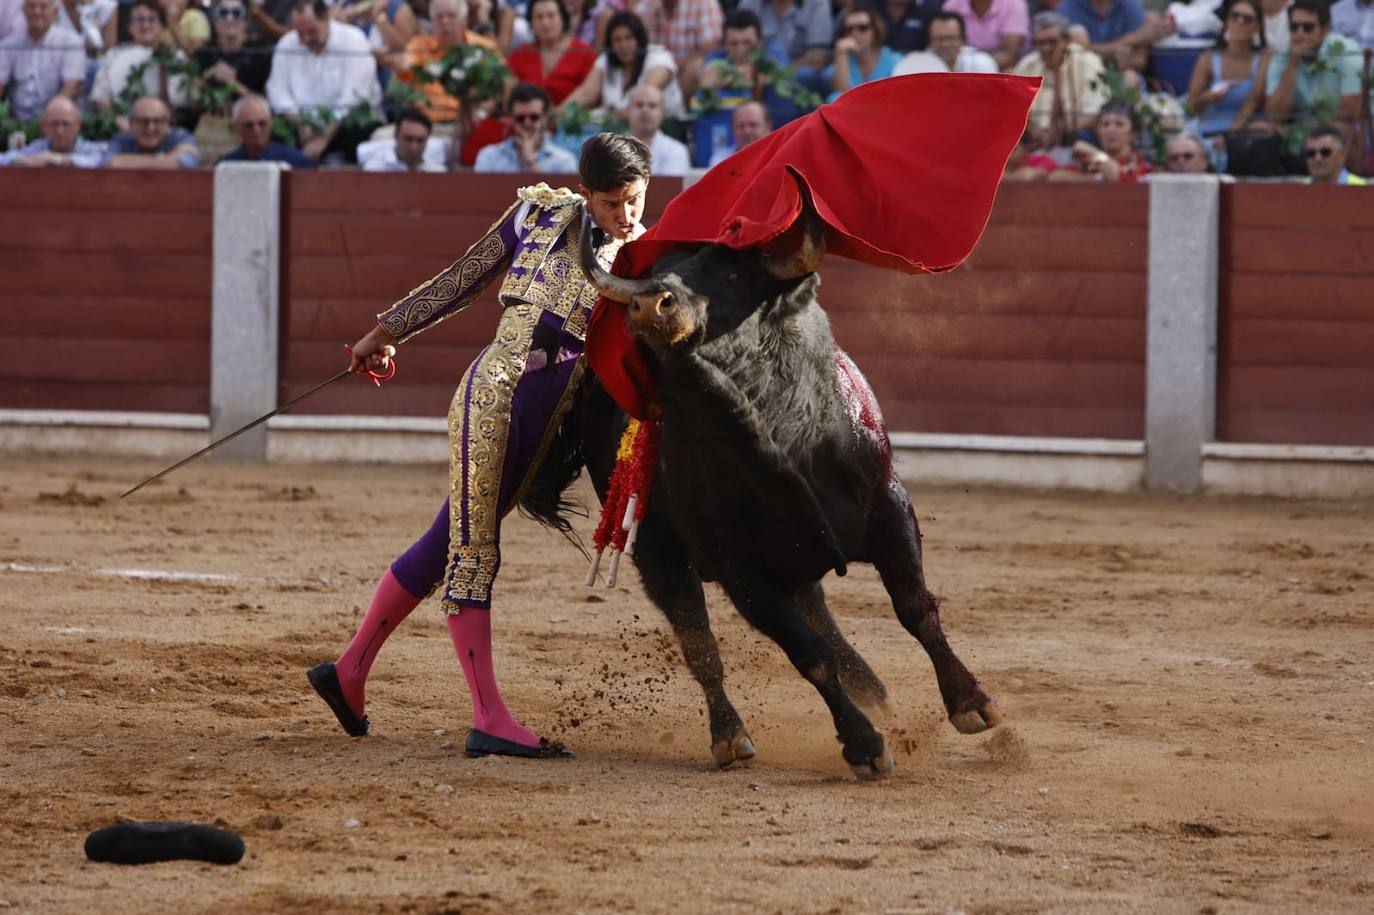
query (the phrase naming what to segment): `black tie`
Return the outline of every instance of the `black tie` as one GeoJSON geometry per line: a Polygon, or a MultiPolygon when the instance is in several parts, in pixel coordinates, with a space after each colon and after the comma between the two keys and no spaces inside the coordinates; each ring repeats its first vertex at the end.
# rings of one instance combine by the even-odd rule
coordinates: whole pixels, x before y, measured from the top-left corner
{"type": "Polygon", "coordinates": [[[607,233],[599,227],[594,226],[591,230],[591,238],[593,249],[598,251],[606,242],[607,233]]]}

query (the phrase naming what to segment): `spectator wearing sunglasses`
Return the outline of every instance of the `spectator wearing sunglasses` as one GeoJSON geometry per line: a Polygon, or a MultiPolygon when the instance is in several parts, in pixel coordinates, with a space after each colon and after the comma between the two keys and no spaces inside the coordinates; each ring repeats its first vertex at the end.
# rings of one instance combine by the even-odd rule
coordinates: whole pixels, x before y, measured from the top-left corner
{"type": "MultiPolygon", "coordinates": [[[[1294,0],[1289,9],[1290,47],[1288,51],[1275,54],[1263,69],[1264,77],[1256,80],[1258,93],[1262,85],[1263,112],[1278,130],[1293,122],[1307,122],[1315,119],[1314,110],[1334,106],[1333,122],[1352,123],[1358,114],[1361,88],[1361,56],[1355,43],[1350,38],[1330,33],[1330,10],[1323,0],[1294,0]]],[[[1258,110],[1259,100],[1253,93],[1246,106],[1258,110]]]]}
{"type": "Polygon", "coordinates": [[[1367,180],[1351,173],[1345,168],[1346,152],[1340,130],[1330,126],[1321,126],[1312,130],[1307,136],[1304,147],[1308,176],[1305,183],[1331,185],[1368,185],[1367,180]]]}
{"type": "Polygon", "coordinates": [[[250,47],[248,43],[249,31],[249,10],[246,0],[218,0],[210,10],[214,40],[197,51],[195,58],[206,81],[234,87],[239,95],[263,94],[270,73],[271,57],[264,49],[250,47]]]}
{"type": "Polygon", "coordinates": [[[504,141],[484,147],[478,154],[475,161],[475,172],[524,172],[572,174],[578,172],[578,161],[571,153],[552,144],[548,139],[548,120],[551,104],[548,94],[540,87],[529,84],[520,84],[513,88],[506,102],[513,134],[504,141]]]}
{"type": "Polygon", "coordinates": [[[833,101],[850,88],[867,82],[890,77],[902,56],[884,45],[886,31],[881,19],[871,8],[856,5],[845,12],[834,47],[834,63],[825,71],[832,91],[827,100],[833,101]]]}
{"type": "Polygon", "coordinates": [[[109,142],[106,167],[128,169],[197,169],[200,164],[198,150],[193,136],[184,128],[172,126],[170,110],[163,100],[154,96],[144,96],[135,102],[129,113],[130,131],[118,134],[109,142]]]}
{"type": "Polygon", "coordinates": [[[1191,134],[1179,134],[1170,140],[1166,148],[1166,171],[1171,174],[1202,174],[1210,171],[1210,165],[1203,140],[1191,134]]]}
{"type": "Polygon", "coordinates": [[[1262,14],[1258,0],[1229,0],[1222,12],[1225,28],[1215,47],[1199,55],[1192,73],[1187,100],[1192,109],[1200,116],[1199,131],[1203,137],[1211,137],[1242,127],[1245,119],[1241,113],[1254,92],[1258,74],[1267,55],[1262,24],[1262,14]]]}
{"type": "MultiPolygon", "coordinates": [[[[166,20],[164,11],[156,0],[134,0],[129,9],[128,24],[131,40],[108,50],[102,58],[90,92],[90,102],[98,111],[111,111],[124,94],[135,68],[150,61],[163,33],[166,20]]],[[[139,94],[159,97],[174,107],[185,104],[185,87],[183,77],[170,75],[162,67],[149,65],[142,73],[139,94]]],[[[129,120],[122,114],[115,118],[120,131],[129,131],[129,120]]]]}
{"type": "Polygon", "coordinates": [[[220,161],[240,161],[283,162],[294,168],[314,168],[316,163],[298,150],[285,144],[272,140],[273,117],[267,101],[262,95],[247,94],[238,99],[232,109],[233,131],[240,141],[240,146],[223,157],[220,161]]]}

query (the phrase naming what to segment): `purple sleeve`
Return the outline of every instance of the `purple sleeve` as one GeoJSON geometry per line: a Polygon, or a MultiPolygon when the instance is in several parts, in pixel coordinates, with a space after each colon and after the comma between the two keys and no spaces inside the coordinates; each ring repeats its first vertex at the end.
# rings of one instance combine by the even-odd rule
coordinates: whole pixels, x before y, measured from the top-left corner
{"type": "Polygon", "coordinates": [[[377,317],[379,325],[397,342],[401,342],[462,310],[478,296],[484,288],[505,271],[511,261],[518,242],[517,215],[523,203],[517,200],[493,226],[460,258],[443,271],[410,293],[377,317]]]}

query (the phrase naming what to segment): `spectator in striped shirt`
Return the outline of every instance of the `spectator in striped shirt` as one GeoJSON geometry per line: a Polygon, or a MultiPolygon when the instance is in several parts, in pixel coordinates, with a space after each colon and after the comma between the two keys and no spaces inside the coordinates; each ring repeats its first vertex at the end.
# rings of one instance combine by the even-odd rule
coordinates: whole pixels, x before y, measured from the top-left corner
{"type": "Polygon", "coordinates": [[[678,66],[678,79],[686,96],[690,97],[700,82],[701,69],[705,57],[719,46],[722,39],[724,16],[718,0],[660,0],[660,14],[654,18],[651,34],[653,43],[665,47],[673,54],[678,66]]]}

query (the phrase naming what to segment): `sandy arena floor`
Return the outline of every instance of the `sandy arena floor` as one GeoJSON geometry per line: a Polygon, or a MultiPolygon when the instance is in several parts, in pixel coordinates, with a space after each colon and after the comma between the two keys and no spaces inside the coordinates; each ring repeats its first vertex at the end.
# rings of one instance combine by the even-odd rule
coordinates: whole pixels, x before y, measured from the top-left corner
{"type": "Polygon", "coordinates": [[[428,523],[444,491],[443,468],[193,466],[122,503],[117,493],[156,468],[151,462],[6,460],[0,484],[0,907],[10,912],[779,912],[1346,912],[1374,910],[1374,504],[939,490],[916,492],[932,581],[953,646],[1000,701],[1008,724],[987,735],[961,737],[943,719],[928,660],[897,623],[871,568],[827,582],[832,609],[891,690],[894,713],[881,723],[898,757],[891,782],[861,785],[851,778],[818,695],[712,591],[711,600],[733,696],[760,750],[751,767],[719,772],[711,764],[701,696],[632,572],[617,591],[585,589],[583,559],[559,537],[521,519],[509,524],[496,613],[498,668],[509,702],[525,721],[577,749],[575,762],[466,760],[467,693],[436,607],[423,604],[384,649],[369,686],[374,737],[349,740],[305,683],[303,670],[344,647],[384,565],[428,523]],[[85,862],[83,836],[120,818],[214,821],[242,832],[249,852],[235,868],[183,862],[127,868],[85,862]],[[202,577],[135,577],[130,570],[194,573],[202,577]]]}

